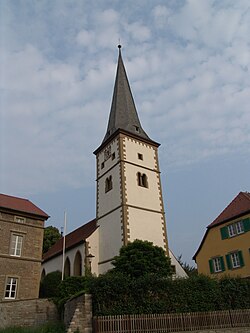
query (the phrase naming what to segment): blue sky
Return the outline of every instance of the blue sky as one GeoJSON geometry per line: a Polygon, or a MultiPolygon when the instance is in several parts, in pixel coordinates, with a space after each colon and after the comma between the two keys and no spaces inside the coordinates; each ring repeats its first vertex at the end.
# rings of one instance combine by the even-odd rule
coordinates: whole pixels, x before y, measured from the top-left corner
{"type": "Polygon", "coordinates": [[[117,43],[121,42],[123,58],[142,126],[152,139],[161,143],[159,155],[169,242],[171,249],[189,263],[201,240],[206,228],[239,192],[250,190],[250,114],[249,110],[250,90],[250,6],[249,1],[177,0],[159,1],[141,0],[73,1],[59,0],[23,1],[1,0],[0,7],[1,118],[0,123],[0,192],[30,199],[51,216],[47,224],[62,227],[65,209],[68,216],[68,232],[95,217],[95,157],[92,153],[101,143],[105,133],[110,109],[118,54],[117,43]]]}

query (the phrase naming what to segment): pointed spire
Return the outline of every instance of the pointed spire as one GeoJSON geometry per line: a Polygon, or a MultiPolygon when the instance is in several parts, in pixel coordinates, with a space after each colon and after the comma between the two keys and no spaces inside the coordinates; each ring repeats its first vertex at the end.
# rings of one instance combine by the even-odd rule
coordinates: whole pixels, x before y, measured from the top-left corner
{"type": "Polygon", "coordinates": [[[103,143],[108,140],[110,136],[118,130],[123,130],[146,140],[152,141],[145,132],[142,127],[137,113],[136,108],[130,87],[125,68],[123,62],[121,52],[121,44],[118,45],[119,52],[117,69],[112,101],[111,108],[107,130],[106,134],[104,138],[103,143]]]}

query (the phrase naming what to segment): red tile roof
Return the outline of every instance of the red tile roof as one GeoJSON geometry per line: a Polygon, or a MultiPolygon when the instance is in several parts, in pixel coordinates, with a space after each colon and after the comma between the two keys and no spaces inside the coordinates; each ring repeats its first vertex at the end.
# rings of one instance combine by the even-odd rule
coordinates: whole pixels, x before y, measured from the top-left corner
{"type": "Polygon", "coordinates": [[[3,194],[0,194],[0,208],[8,209],[14,211],[27,213],[41,217],[44,219],[48,219],[49,217],[46,213],[31,202],[29,200],[12,196],[7,195],[3,194]]]}
{"type": "Polygon", "coordinates": [[[196,257],[201,249],[204,243],[210,229],[216,226],[227,222],[233,219],[247,214],[250,213],[250,193],[248,192],[240,192],[231,202],[222,212],[211,224],[207,226],[207,229],[199,246],[196,252],[193,257],[193,260],[196,260],[196,257]]]}
{"type": "Polygon", "coordinates": [[[250,193],[248,192],[240,192],[232,201],[222,212],[207,228],[211,228],[217,225],[232,219],[250,212],[250,193]]]}
{"type": "MultiPolygon", "coordinates": [[[[66,250],[71,248],[83,242],[98,228],[97,224],[95,219],[94,219],[68,234],[66,235],[65,240],[65,246],[66,250]]],[[[43,257],[43,261],[47,261],[53,257],[61,254],[63,249],[63,238],[61,238],[45,253],[43,257]]]]}

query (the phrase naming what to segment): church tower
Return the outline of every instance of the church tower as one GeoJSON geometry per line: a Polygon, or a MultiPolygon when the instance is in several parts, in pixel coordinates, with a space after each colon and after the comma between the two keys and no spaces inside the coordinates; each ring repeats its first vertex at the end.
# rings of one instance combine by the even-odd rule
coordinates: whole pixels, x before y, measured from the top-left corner
{"type": "Polygon", "coordinates": [[[165,217],[158,159],[158,150],[159,144],[149,138],[141,126],[126,73],[121,53],[121,46],[119,45],[119,56],[112,102],[106,134],[100,146],[95,151],[97,167],[97,200],[96,217],[99,228],[99,274],[103,273],[112,267],[111,262],[114,256],[118,255],[121,247],[131,241],[138,239],[150,241],[164,249],[169,256],[167,239],[165,217]]]}

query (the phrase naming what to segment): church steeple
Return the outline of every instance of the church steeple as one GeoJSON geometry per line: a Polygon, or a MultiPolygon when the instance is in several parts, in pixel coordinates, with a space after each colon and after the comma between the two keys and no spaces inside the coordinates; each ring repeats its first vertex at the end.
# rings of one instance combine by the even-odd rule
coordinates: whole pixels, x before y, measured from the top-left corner
{"type": "Polygon", "coordinates": [[[113,96],[107,131],[102,144],[106,142],[117,130],[122,130],[130,133],[142,139],[152,141],[145,132],[142,127],[139,119],[134,101],[126,72],[122,58],[121,51],[121,45],[118,45],[119,51],[118,62],[115,83],[114,87],[113,96]]]}

